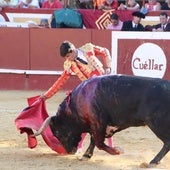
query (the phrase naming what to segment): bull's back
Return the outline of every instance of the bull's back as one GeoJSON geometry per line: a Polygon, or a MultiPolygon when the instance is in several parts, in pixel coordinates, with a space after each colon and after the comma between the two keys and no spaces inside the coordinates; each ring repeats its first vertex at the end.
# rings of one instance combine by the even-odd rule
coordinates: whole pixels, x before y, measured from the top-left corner
{"type": "Polygon", "coordinates": [[[170,83],[167,81],[161,79],[141,77],[134,76],[114,75],[109,76],[101,76],[90,79],[84,82],[75,90],[77,95],[79,105],[90,108],[96,114],[101,118],[112,117],[116,123],[118,118],[120,123],[125,121],[130,122],[133,120],[132,124],[136,122],[138,124],[145,120],[147,116],[150,116],[150,114],[158,114],[155,112],[159,112],[159,109],[167,115],[167,110],[170,110],[170,83]],[[139,122],[136,121],[139,120],[139,122]]]}

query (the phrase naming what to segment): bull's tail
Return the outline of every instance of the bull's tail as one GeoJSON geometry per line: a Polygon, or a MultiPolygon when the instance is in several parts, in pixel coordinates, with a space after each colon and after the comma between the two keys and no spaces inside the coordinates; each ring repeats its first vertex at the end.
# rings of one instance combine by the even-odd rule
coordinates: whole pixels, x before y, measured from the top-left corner
{"type": "Polygon", "coordinates": [[[51,116],[50,116],[47,118],[46,119],[43,123],[39,130],[36,132],[35,132],[33,136],[37,136],[41,134],[42,134],[42,132],[46,129],[49,124],[51,120],[51,116]]]}

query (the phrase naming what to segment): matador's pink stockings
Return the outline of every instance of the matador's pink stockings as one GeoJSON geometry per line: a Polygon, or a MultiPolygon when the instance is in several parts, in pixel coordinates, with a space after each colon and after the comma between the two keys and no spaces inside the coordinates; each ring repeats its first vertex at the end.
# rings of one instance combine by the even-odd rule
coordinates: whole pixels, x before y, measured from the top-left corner
{"type": "MultiPolygon", "coordinates": [[[[83,142],[86,135],[86,133],[83,133],[81,136],[82,139],[81,140],[78,145],[78,149],[82,149],[83,145],[83,142]]],[[[112,139],[112,137],[108,138],[107,137],[108,146],[113,147],[114,147],[112,139]]]]}

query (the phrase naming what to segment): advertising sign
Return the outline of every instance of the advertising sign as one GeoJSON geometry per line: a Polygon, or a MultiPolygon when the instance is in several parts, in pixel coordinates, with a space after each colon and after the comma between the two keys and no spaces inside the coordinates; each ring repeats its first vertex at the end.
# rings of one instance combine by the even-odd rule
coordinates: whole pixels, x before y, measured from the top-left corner
{"type": "Polygon", "coordinates": [[[168,44],[170,43],[170,34],[166,32],[159,33],[157,32],[112,32],[112,73],[115,74],[124,74],[149,77],[161,78],[170,79],[170,76],[168,72],[168,71],[170,67],[169,63],[170,61],[169,55],[170,57],[170,49],[168,44]]]}

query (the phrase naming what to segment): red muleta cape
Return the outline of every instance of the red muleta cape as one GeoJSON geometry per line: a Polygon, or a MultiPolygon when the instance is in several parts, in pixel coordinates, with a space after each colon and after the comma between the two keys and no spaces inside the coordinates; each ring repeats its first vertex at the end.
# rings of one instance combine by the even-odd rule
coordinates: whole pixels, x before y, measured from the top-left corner
{"type": "MultiPolygon", "coordinates": [[[[37,131],[41,126],[45,119],[49,116],[47,112],[45,102],[44,100],[39,98],[39,96],[35,96],[35,97],[28,98],[28,107],[23,110],[15,120],[15,124],[17,128],[20,132],[21,134],[25,132],[26,134],[27,132],[28,142],[28,147],[31,148],[35,148],[37,145],[37,141],[36,137],[32,137],[33,132],[32,128],[33,129],[37,131]]],[[[60,154],[67,154],[66,150],[64,148],[58,139],[53,135],[49,126],[48,126],[41,135],[42,135],[43,138],[46,144],[53,150],[60,154]]]]}

